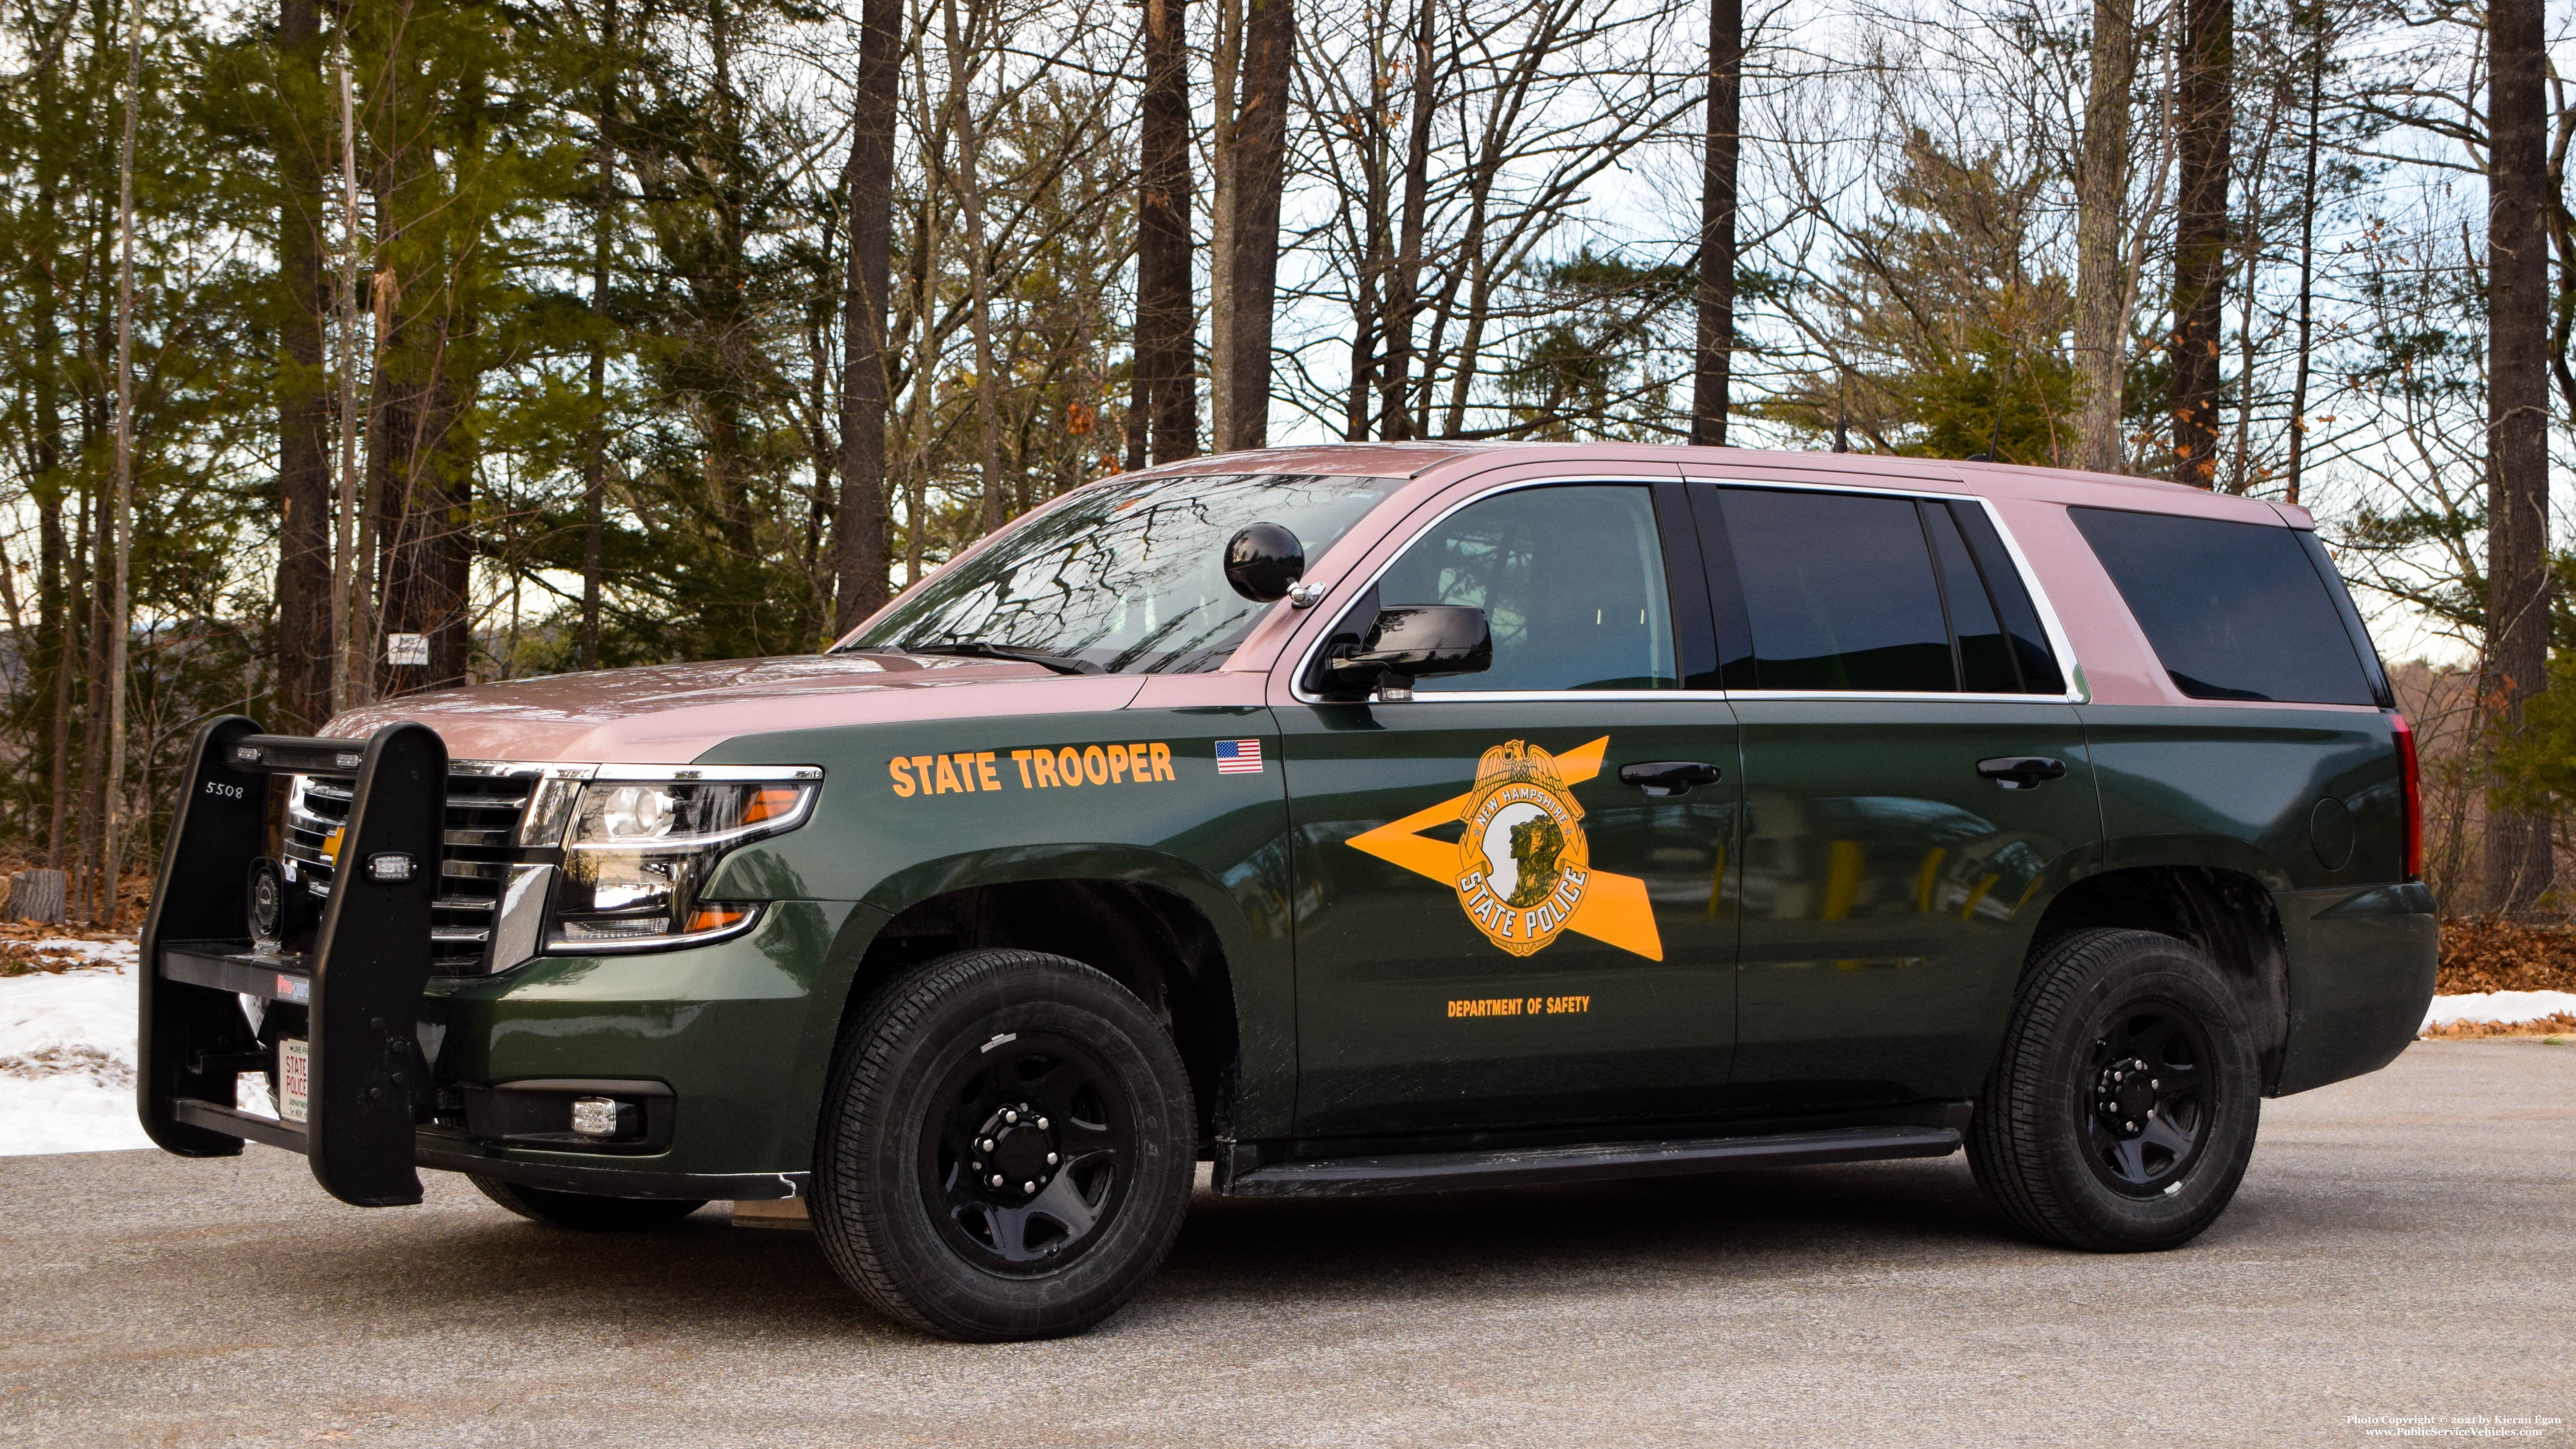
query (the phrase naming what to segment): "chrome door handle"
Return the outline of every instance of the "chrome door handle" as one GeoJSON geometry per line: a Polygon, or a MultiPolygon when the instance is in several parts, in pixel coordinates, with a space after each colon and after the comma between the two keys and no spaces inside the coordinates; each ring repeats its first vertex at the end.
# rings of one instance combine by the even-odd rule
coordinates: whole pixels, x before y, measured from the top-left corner
{"type": "Polygon", "coordinates": [[[2004,789],[2032,789],[2046,781],[2061,778],[2067,773],[2067,767],[2061,760],[2045,757],[1998,757],[1979,761],[1976,767],[1979,776],[1992,780],[2004,789]]]}
{"type": "Polygon", "coordinates": [[[1670,797],[1685,794],[1692,787],[1715,784],[1722,779],[1722,769],[1714,764],[1689,761],[1658,761],[1633,763],[1619,767],[1618,778],[1624,783],[1637,787],[1649,797],[1670,797]]]}

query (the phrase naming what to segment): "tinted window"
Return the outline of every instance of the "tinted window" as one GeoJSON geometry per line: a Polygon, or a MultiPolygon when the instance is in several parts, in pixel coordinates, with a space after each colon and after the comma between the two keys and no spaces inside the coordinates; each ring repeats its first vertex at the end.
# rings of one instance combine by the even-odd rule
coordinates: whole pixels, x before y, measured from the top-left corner
{"type": "Polygon", "coordinates": [[[1446,603],[1485,609],[1495,645],[1492,668],[1484,673],[1421,680],[1416,690],[1546,690],[1675,688],[1678,684],[1661,551],[1649,489],[1606,485],[1530,488],[1501,494],[1454,513],[1413,544],[1377,585],[1381,607],[1446,603]]]}
{"type": "Polygon", "coordinates": [[[2007,641],[1989,593],[1948,505],[1926,504],[1921,511],[1931,539],[1957,648],[1963,690],[1981,693],[2014,693],[2022,687],[2007,641]]]}
{"type": "Polygon", "coordinates": [[[1978,563],[1991,600],[1998,608],[2026,692],[2059,696],[2067,687],[2034,605],[1997,530],[1983,508],[1961,501],[1948,506],[1955,523],[1960,527],[1978,563]]]}
{"type": "Polygon", "coordinates": [[[2286,527],[2076,507],[2069,511],[2135,616],[2178,689],[2192,697],[2372,705],[2373,692],[2332,597],[2292,530],[2286,527]]]}
{"type": "Polygon", "coordinates": [[[1727,488],[1716,489],[1752,634],[1756,689],[1949,692],[1958,688],[1942,596],[1915,503],[1905,498],[1727,488]]]}

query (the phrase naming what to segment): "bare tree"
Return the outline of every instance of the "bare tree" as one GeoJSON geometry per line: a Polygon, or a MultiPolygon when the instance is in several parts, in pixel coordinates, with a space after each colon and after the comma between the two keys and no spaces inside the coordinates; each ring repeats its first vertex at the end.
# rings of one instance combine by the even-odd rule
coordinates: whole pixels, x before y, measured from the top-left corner
{"type": "Polygon", "coordinates": [[[851,150],[844,175],[848,212],[848,259],[843,294],[843,365],[840,410],[840,490],[836,514],[837,630],[848,630],[883,606],[888,595],[886,434],[889,399],[887,332],[892,254],[896,133],[902,60],[902,0],[862,0],[859,64],[852,104],[851,150]]]}
{"type": "Polygon", "coordinates": [[[2216,483],[2225,281],[2228,272],[2230,147],[2233,111],[2234,0],[2184,0],[2175,120],[2179,174],[2172,302],[2174,328],[2168,347],[2173,377],[2173,464],[2175,480],[2207,488],[2216,483]]]}
{"type": "Polygon", "coordinates": [[[1198,452],[1191,216],[1192,189],[1185,0],[1144,0],[1144,84],[1140,112],[1138,218],[1139,230],[1136,339],[1137,386],[1148,411],[1152,461],[1159,463],[1192,457],[1198,452]]]}
{"type": "Polygon", "coordinates": [[[2077,465],[2094,471],[2120,472],[2124,463],[2123,399],[2131,294],[2125,252],[2130,161],[2131,93],[2136,83],[2138,44],[2134,0],[2094,0],[2090,69],[2077,183],[2077,311],[2073,350],[2083,395],[2077,427],[2077,465]]]}
{"type": "Polygon", "coordinates": [[[321,262],[322,180],[316,152],[321,48],[314,0],[279,0],[276,52],[279,58],[271,141],[278,182],[278,281],[283,358],[278,389],[280,538],[276,587],[279,726],[290,733],[317,729],[332,709],[331,678],[336,641],[331,610],[331,477],[328,440],[329,408],[322,358],[325,296],[321,262]]]}
{"type": "Polygon", "coordinates": [[[1710,0],[1707,109],[1697,273],[1697,328],[1691,442],[1719,447],[1726,444],[1736,323],[1737,213],[1744,42],[1741,0],[1710,0]]]}
{"type": "MultiPolygon", "coordinates": [[[[2547,538],[2550,296],[2546,243],[2547,61],[2542,0],[2492,0],[2487,12],[2490,31],[2488,281],[2488,693],[2495,702],[2496,727],[2509,733],[2521,728],[2523,703],[2546,686],[2551,618],[2547,538]]],[[[2497,808],[2488,813],[2484,844],[2486,899],[2490,910],[2530,910],[2552,886],[2553,866],[2547,818],[2527,808],[2497,808]]]]}
{"type": "Polygon", "coordinates": [[[1212,326],[1212,398],[1221,379],[1223,403],[1217,411],[1215,445],[1220,451],[1264,447],[1267,437],[1288,112],[1296,51],[1295,0],[1238,0],[1244,12],[1232,87],[1232,102],[1227,143],[1221,152],[1222,220],[1211,249],[1212,304],[1218,277],[1224,278],[1222,326],[1212,326]]]}

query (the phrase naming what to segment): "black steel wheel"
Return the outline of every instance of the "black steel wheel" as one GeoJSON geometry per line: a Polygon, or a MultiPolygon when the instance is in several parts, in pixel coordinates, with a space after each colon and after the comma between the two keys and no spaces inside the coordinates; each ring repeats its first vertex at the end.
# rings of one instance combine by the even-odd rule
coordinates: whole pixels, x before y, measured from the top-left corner
{"type": "Polygon", "coordinates": [[[2119,1002],[2098,1025],[2091,1042],[2087,1075],[2077,1081],[2072,1107],[2082,1121],[2087,1162],[2114,1191],[2141,1198],[2162,1194],[2197,1166],[2216,1120],[2209,1031],[2188,1006],[2167,999],[2147,998],[2119,1002]]]}
{"type": "Polygon", "coordinates": [[[489,1199],[519,1216],[556,1226],[594,1232],[644,1230],[672,1226],[704,1205],[703,1200],[625,1198],[522,1186],[483,1175],[469,1174],[470,1180],[489,1199]]]}
{"type": "Polygon", "coordinates": [[[1034,1339],[1082,1332],[1114,1312],[1145,1287],[1177,1236],[1194,1176],[1196,1125],[1187,1073],[1166,1030],[1141,1001],[1104,973],[1068,958],[1017,950],[974,950],[928,962],[887,983],[854,1013],[838,1054],[817,1140],[811,1218],[835,1271],[881,1310],[929,1332],[968,1341],[1034,1339]]]}
{"type": "Polygon", "coordinates": [[[1120,1210],[1136,1160],[1135,1120],[1112,1068],[1079,1042],[1056,1033],[1012,1033],[1009,1040],[959,1060],[933,1101],[939,1124],[921,1136],[921,1184],[950,1246],[985,1270],[1009,1277],[1042,1277],[1072,1262],[1102,1241],[1101,1227],[1120,1210]]]}
{"type": "Polygon", "coordinates": [[[2249,1020],[2234,985],[2204,954],[2180,939],[2145,931],[2092,929],[2049,941],[2027,973],[1995,1067],[1976,1105],[1968,1143],[1971,1166],[1986,1197],[2003,1215],[2036,1238],[2091,1251],[2136,1251],[2178,1247],[2206,1229],[2230,1203],[2251,1157],[2259,1114],[2260,1073],[2249,1020]]]}

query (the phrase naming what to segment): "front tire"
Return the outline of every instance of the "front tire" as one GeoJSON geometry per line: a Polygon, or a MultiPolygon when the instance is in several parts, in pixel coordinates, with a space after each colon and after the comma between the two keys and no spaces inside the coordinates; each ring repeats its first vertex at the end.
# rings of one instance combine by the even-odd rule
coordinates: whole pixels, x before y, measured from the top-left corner
{"type": "Polygon", "coordinates": [[[2229,982],[2203,953],[2179,939],[2145,931],[2092,929],[2052,941],[2026,977],[1997,1064],[1976,1106],[1967,1147],[1972,1170],[1987,1200],[2024,1232],[2045,1241],[2094,1252],[2148,1251],[2179,1247],[2205,1230],[2231,1202],[2252,1154],[2259,1112],[2260,1074],[2247,1015],[2229,982]]]}
{"type": "Polygon", "coordinates": [[[830,1262],[852,1287],[886,1313],[931,1333],[970,1342],[1033,1339],[1080,1333],[1118,1310],[1148,1283],[1177,1237],[1194,1177],[1196,1127],[1188,1076],[1167,1031],[1135,996],[1099,970],[1063,957],[1018,950],[973,950],[934,960],[895,979],[869,1003],[840,1049],[817,1141],[811,1220],[830,1262]]]}

